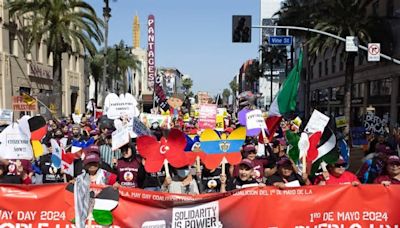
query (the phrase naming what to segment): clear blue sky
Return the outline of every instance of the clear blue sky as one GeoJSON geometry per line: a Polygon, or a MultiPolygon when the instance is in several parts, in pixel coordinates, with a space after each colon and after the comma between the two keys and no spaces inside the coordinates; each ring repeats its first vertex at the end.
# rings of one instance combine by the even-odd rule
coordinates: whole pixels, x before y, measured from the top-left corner
{"type": "MultiPolygon", "coordinates": [[[[185,74],[189,74],[194,82],[193,91],[207,91],[213,94],[220,92],[225,88],[229,88],[229,83],[238,71],[243,62],[249,59],[258,57],[259,29],[252,29],[252,44],[232,43],[231,39],[232,15],[252,15],[252,25],[259,25],[260,0],[202,0],[198,1],[178,0],[110,0],[110,4],[112,16],[109,25],[109,45],[117,44],[121,39],[132,46],[132,30],[133,16],[138,14],[141,26],[141,47],[147,47],[147,18],[149,14],[155,15],[156,43],[156,67],[175,67],[185,74]]],[[[86,0],[96,9],[98,16],[102,16],[103,0],[86,0]]]]}

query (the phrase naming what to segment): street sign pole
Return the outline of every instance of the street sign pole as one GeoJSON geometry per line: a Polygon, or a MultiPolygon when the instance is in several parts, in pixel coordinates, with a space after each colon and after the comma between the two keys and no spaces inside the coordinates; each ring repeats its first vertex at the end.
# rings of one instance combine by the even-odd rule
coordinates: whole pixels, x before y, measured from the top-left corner
{"type": "MultiPolygon", "coordinates": [[[[341,41],[346,42],[346,39],[336,35],[326,32],[314,29],[304,27],[290,26],[279,26],[271,25],[268,25],[264,26],[253,26],[250,28],[276,28],[289,29],[305,31],[317,33],[322,34],[327,36],[332,37],[341,41]]],[[[396,59],[384,54],[380,53],[379,52],[379,56],[392,62],[398,64],[400,64],[400,60],[396,59]]],[[[360,45],[358,45],[359,48],[363,50],[368,52],[368,48],[364,46],[360,45]]]]}

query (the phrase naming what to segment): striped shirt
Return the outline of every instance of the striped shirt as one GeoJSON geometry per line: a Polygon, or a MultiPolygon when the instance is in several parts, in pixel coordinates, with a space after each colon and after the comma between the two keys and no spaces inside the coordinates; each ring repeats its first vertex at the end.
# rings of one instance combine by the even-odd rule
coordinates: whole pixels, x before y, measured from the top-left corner
{"type": "Polygon", "coordinates": [[[106,163],[112,167],[114,167],[113,166],[112,162],[113,158],[118,159],[122,156],[120,149],[117,149],[117,150],[113,152],[110,145],[104,144],[105,145],[101,145],[99,148],[101,160],[106,163]]]}

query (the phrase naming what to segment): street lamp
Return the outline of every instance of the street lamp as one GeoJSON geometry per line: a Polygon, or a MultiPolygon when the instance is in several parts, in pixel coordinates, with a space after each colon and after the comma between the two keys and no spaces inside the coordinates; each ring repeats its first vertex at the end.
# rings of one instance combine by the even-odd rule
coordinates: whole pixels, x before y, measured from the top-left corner
{"type": "Polygon", "coordinates": [[[110,11],[111,13],[111,9],[109,6],[109,0],[104,0],[105,7],[103,7],[103,15],[105,24],[104,27],[105,31],[104,38],[104,60],[103,75],[102,79],[104,88],[103,89],[103,99],[105,99],[106,94],[107,96],[107,91],[108,89],[106,81],[107,75],[107,64],[108,44],[108,23],[111,16],[110,11]]]}

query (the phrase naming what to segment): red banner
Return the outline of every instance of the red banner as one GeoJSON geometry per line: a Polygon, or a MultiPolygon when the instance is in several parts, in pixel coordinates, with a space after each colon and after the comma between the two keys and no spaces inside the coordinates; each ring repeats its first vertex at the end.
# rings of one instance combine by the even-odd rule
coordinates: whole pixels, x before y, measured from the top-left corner
{"type": "MultiPolygon", "coordinates": [[[[359,228],[363,227],[374,228],[398,228],[400,223],[400,186],[364,185],[358,187],[336,185],[338,186],[313,186],[281,190],[272,187],[256,188],[249,188],[223,194],[187,195],[180,195],[146,191],[139,189],[120,188],[120,197],[118,206],[112,213],[114,221],[112,227],[144,227],[148,228],[154,227],[251,227],[314,228],[318,227],[345,228],[359,228]]],[[[73,214],[73,195],[65,189],[66,185],[62,184],[22,186],[4,185],[0,186],[0,228],[23,227],[42,228],[46,227],[67,228],[75,227],[69,220],[73,214]]],[[[102,227],[93,224],[92,227],[102,227]]]]}

